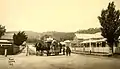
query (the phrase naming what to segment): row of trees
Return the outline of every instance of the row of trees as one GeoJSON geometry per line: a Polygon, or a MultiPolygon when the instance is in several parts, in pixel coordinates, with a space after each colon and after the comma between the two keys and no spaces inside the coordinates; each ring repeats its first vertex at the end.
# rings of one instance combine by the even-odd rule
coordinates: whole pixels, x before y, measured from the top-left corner
{"type": "Polygon", "coordinates": [[[79,33],[90,34],[94,34],[98,32],[101,32],[100,28],[90,28],[86,30],[79,30],[75,33],[79,33]]]}
{"type": "MultiPolygon", "coordinates": [[[[24,31],[21,31],[16,34],[14,32],[13,39],[14,44],[19,46],[23,44],[23,42],[27,40],[28,37],[27,36],[24,31]]],[[[0,25],[0,38],[4,35],[6,31],[5,26],[0,25]]]]}

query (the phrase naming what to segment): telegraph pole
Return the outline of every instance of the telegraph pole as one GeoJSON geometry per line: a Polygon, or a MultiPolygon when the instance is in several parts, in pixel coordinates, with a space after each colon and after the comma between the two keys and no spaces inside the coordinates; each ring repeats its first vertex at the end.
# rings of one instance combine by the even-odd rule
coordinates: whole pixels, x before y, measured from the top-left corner
{"type": "Polygon", "coordinates": [[[26,44],[27,50],[26,56],[29,56],[29,46],[27,45],[26,44]]]}

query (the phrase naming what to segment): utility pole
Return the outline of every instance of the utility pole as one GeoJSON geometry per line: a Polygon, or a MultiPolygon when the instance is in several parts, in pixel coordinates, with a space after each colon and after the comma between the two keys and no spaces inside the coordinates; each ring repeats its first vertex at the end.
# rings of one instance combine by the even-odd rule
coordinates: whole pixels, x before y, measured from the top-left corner
{"type": "Polygon", "coordinates": [[[27,45],[26,44],[27,50],[26,56],[29,56],[29,46],[27,45]]]}

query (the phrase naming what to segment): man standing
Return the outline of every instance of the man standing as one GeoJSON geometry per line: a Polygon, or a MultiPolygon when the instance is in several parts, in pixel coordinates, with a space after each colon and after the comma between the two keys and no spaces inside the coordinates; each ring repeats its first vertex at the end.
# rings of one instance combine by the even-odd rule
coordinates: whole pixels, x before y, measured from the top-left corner
{"type": "Polygon", "coordinates": [[[63,55],[65,55],[65,47],[63,47],[63,55]]]}
{"type": "Polygon", "coordinates": [[[71,54],[71,50],[69,46],[67,46],[66,49],[66,56],[70,55],[68,56],[70,56],[71,54]]]}
{"type": "Polygon", "coordinates": [[[60,51],[61,54],[62,45],[63,44],[59,43],[60,51]]]}

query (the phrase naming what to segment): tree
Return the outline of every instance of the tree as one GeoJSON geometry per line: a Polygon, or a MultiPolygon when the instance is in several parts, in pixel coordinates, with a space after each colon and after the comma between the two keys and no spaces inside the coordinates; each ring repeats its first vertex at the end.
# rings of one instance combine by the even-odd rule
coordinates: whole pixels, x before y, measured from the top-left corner
{"type": "Polygon", "coordinates": [[[75,33],[79,33],[90,34],[94,34],[100,32],[101,32],[100,28],[90,28],[86,30],[79,30],[75,33]]]}
{"type": "Polygon", "coordinates": [[[27,39],[27,41],[25,42],[31,43],[35,43],[39,40],[35,38],[29,39],[31,38],[27,39]]]}
{"type": "Polygon", "coordinates": [[[3,36],[6,31],[5,26],[0,25],[0,37],[3,36]]]}
{"type": "Polygon", "coordinates": [[[106,10],[102,10],[101,15],[102,16],[98,16],[99,21],[102,27],[101,26],[101,30],[102,34],[101,35],[105,38],[107,38],[107,42],[110,47],[112,51],[112,55],[113,53],[113,45],[116,41],[116,39],[117,41],[120,34],[118,28],[119,30],[120,22],[120,11],[115,9],[115,7],[114,2],[110,2],[106,10]]]}
{"type": "Polygon", "coordinates": [[[23,44],[23,42],[27,40],[28,37],[27,36],[23,30],[22,32],[18,32],[16,35],[14,32],[13,38],[14,44],[19,46],[23,44]]]}
{"type": "Polygon", "coordinates": [[[60,37],[61,42],[62,41],[69,40],[73,40],[75,36],[75,34],[73,33],[66,33],[60,37]]]}
{"type": "Polygon", "coordinates": [[[44,40],[44,38],[47,38],[51,35],[43,35],[40,39],[40,40],[44,40]]]}

